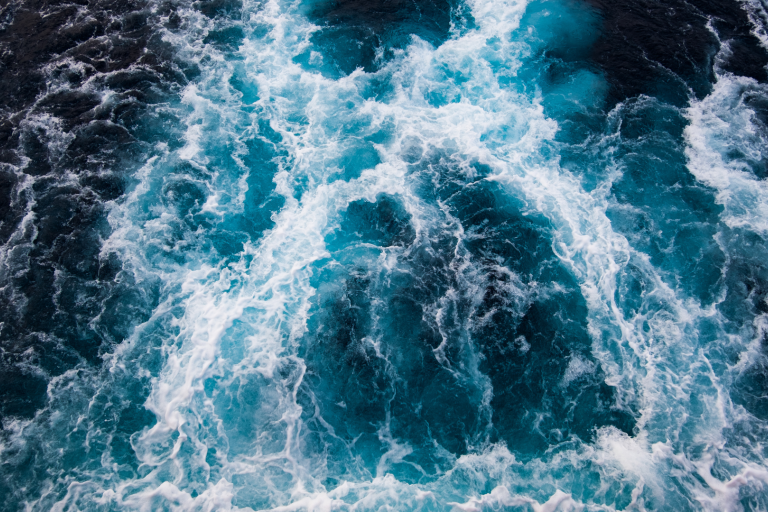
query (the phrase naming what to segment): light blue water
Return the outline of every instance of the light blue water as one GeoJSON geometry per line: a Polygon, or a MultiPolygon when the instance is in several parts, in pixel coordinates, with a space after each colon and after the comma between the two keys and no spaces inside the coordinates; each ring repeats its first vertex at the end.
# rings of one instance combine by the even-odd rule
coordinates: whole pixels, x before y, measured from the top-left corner
{"type": "Polygon", "coordinates": [[[102,242],[102,257],[121,261],[119,279],[131,285],[124,322],[130,335],[99,366],[78,367],[50,381],[47,406],[31,419],[11,422],[1,452],[31,510],[675,510],[763,510],[767,508],[765,361],[768,191],[763,180],[766,140],[751,101],[765,101],[765,85],[720,71],[710,94],[682,109],[642,95],[603,113],[608,87],[602,75],[584,62],[601,29],[598,13],[571,1],[469,0],[368,40],[363,25],[348,22],[322,29],[315,21],[322,3],[247,0],[213,19],[192,6],[181,10],[181,29],[164,31],[163,38],[200,73],[167,108],[182,120],[178,140],[157,140],[126,195],[109,205],[110,236],[102,242]],[[129,312],[137,303],[154,305],[148,319],[129,312]]]}

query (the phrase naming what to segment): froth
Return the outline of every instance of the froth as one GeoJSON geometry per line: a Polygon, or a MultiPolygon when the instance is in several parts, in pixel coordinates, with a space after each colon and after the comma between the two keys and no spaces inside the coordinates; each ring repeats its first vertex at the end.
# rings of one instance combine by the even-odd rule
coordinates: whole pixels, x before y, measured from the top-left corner
{"type": "MultiPolygon", "coordinates": [[[[155,420],[130,436],[136,467],[115,474],[107,451],[97,469],[84,469],[75,480],[55,482],[59,510],[81,507],[198,510],[262,509],[267,510],[436,510],[447,506],[466,511],[512,508],[540,511],[642,509],[647,505],[683,506],[691,496],[705,507],[737,509],[738,487],[766,483],[763,467],[732,454],[729,466],[713,476],[713,461],[723,454],[729,422],[737,415],[700,340],[700,327],[719,315],[681,292],[613,227],[608,212],[612,183],[622,174],[618,164],[599,186],[586,190],[579,177],[561,167],[554,142],[559,124],[545,115],[540,91],[517,87],[518,73],[533,51],[519,31],[527,3],[503,0],[471,3],[476,28],[454,35],[437,48],[417,38],[374,72],[330,78],[315,70],[324,57],[317,52],[304,65],[295,57],[310,48],[319,29],[302,16],[298,3],[273,1],[244,3],[239,18],[207,17],[192,8],[183,11],[185,30],[164,36],[185,58],[198,62],[200,77],[185,87],[175,110],[184,131],[176,145],[162,144],[135,176],[135,188],[110,206],[111,235],[102,246],[102,257],[119,254],[126,272],[158,292],[157,307],[108,358],[112,376],[136,371],[147,385],[145,406],[155,420]],[[493,438],[492,385],[479,369],[481,356],[471,333],[486,320],[475,316],[487,290],[482,271],[494,270],[507,303],[497,306],[523,316],[535,298],[562,293],[559,285],[526,281],[498,261],[476,261],[466,247],[478,233],[466,231],[444,200],[423,195],[424,183],[437,183],[448,166],[461,188],[484,184],[498,185],[525,217],[543,219],[556,259],[573,276],[586,303],[592,354],[569,353],[559,391],[604,374],[617,399],[602,406],[639,416],[634,437],[609,426],[596,431],[594,441],[561,435],[546,452],[518,461],[511,448],[493,438]],[[431,438],[421,447],[392,435],[392,409],[372,431],[380,447],[369,464],[356,449],[362,435],[349,441],[335,430],[305,383],[313,376],[304,357],[313,307],[323,298],[341,296],[342,282],[315,283],[320,272],[348,267],[374,290],[411,273],[405,257],[437,261],[446,254],[447,284],[433,303],[424,305],[422,322],[433,325],[441,340],[429,351],[435,365],[470,389],[480,426],[458,456],[431,438]],[[355,241],[330,247],[352,204],[381,202],[384,196],[401,205],[411,227],[372,241],[359,232],[355,241]],[[617,283],[634,271],[643,288],[638,307],[626,308],[617,283]],[[233,48],[208,38],[234,26],[246,35],[233,48]],[[270,220],[257,229],[242,228],[257,212],[270,220]],[[310,429],[311,420],[331,442],[312,451],[318,432],[310,429]],[[208,234],[233,236],[236,242],[213,245],[208,234]],[[429,464],[409,458],[418,448],[431,454],[429,464]],[[404,466],[415,476],[395,478],[396,468],[404,466]],[[268,192],[250,196],[259,186],[268,192]]],[[[726,158],[725,146],[739,144],[749,156],[764,142],[752,125],[753,112],[739,99],[762,86],[735,77],[721,77],[711,95],[690,107],[686,134],[691,172],[718,192],[727,225],[766,231],[764,189],[743,164],[726,158]]],[[[384,298],[374,296],[369,334],[359,341],[361,357],[381,364],[370,380],[390,378],[388,401],[404,388],[383,325],[384,298]]],[[[532,341],[520,336],[510,342],[522,355],[532,351],[532,341]]],[[[334,399],[334,406],[350,415],[346,401],[334,399]]]]}

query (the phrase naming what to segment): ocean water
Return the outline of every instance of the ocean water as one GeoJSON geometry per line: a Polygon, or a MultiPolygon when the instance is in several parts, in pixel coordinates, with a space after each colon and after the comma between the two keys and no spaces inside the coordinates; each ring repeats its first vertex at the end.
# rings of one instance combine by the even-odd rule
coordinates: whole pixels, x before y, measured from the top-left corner
{"type": "Polygon", "coordinates": [[[768,510],[768,7],[763,0],[362,0],[56,1],[17,0],[0,3],[0,446],[0,511],[113,511],[120,510],[429,511],[768,510]]]}

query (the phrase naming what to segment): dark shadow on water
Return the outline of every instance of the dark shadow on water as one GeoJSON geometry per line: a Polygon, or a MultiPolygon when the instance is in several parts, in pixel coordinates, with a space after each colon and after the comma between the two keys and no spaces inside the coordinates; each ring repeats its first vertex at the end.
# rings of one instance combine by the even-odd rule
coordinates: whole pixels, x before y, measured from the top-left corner
{"type": "Polygon", "coordinates": [[[450,36],[452,22],[459,28],[471,25],[471,17],[465,5],[458,0],[322,0],[318,1],[305,1],[303,8],[310,20],[323,28],[312,36],[313,42],[323,55],[324,63],[313,63],[309,51],[295,59],[306,66],[317,66],[325,73],[335,76],[348,75],[358,67],[368,72],[373,71],[393,56],[393,51],[410,43],[414,35],[437,47],[450,36]]]}
{"type": "MultiPolygon", "coordinates": [[[[378,461],[391,447],[383,431],[411,451],[388,469],[405,482],[426,482],[450,467],[454,458],[494,441],[502,441],[522,460],[543,455],[550,447],[576,439],[591,442],[597,428],[611,425],[632,436],[635,427],[634,412],[618,406],[614,389],[605,383],[605,375],[592,354],[587,325],[587,306],[578,286],[553,253],[546,223],[523,215],[496,183],[483,181],[463,182],[447,165],[438,176],[425,172],[424,196],[440,200],[464,228],[466,253],[456,248],[459,241],[448,232],[434,234],[429,239],[417,238],[410,218],[397,197],[380,195],[375,203],[360,201],[349,204],[338,230],[326,240],[336,263],[320,262],[312,281],[318,290],[310,314],[308,333],[301,345],[308,372],[300,396],[308,431],[305,441],[309,453],[328,454],[329,475],[335,479],[375,474],[378,461]],[[380,273],[377,247],[401,248],[393,271],[380,273]],[[462,277],[463,254],[472,261],[473,279],[462,277]],[[493,389],[490,404],[482,402],[487,383],[493,389]]],[[[431,172],[439,166],[439,156],[434,158],[431,172]]]]}

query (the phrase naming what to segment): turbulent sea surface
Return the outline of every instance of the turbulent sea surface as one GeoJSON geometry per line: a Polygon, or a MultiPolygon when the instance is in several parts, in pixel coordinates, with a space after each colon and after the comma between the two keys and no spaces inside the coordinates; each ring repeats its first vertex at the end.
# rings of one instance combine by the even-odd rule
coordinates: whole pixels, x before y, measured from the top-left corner
{"type": "Polygon", "coordinates": [[[237,510],[314,511],[768,511],[768,2],[757,0],[1,0],[0,13],[0,511],[237,510]]]}

